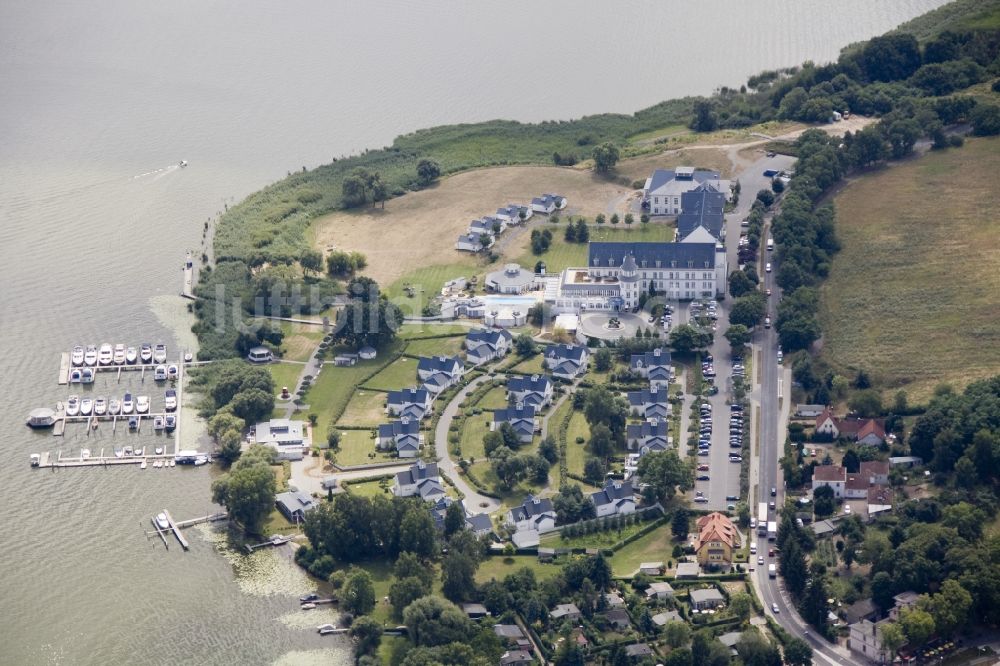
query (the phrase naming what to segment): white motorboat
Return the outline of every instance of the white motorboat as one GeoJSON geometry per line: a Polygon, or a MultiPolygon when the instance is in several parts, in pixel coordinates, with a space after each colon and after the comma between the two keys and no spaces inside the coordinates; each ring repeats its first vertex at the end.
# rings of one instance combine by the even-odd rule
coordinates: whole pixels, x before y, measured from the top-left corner
{"type": "Polygon", "coordinates": [[[107,412],[107,403],[106,398],[102,396],[99,396],[94,399],[93,406],[93,411],[95,416],[104,416],[107,412]]]}
{"type": "Polygon", "coordinates": [[[162,455],[163,453],[163,447],[158,446],[154,448],[154,454],[157,455],[162,455]]]}
{"type": "Polygon", "coordinates": [[[71,362],[73,366],[80,366],[84,364],[85,352],[83,346],[76,346],[72,348],[71,357],[71,362]]]}
{"type": "Polygon", "coordinates": [[[148,396],[138,396],[136,400],[135,407],[136,413],[143,414],[148,413],[150,405],[149,398],[148,396]]]}
{"type": "Polygon", "coordinates": [[[156,461],[154,461],[152,465],[154,469],[155,468],[161,468],[162,466],[162,462],[158,460],[156,461]]]}
{"type": "Polygon", "coordinates": [[[177,379],[179,375],[179,367],[175,364],[169,364],[166,369],[167,378],[172,381],[177,379]]]}
{"type": "Polygon", "coordinates": [[[170,460],[169,463],[169,465],[171,468],[176,466],[176,461],[174,460],[170,460]]]}
{"type": "Polygon", "coordinates": [[[176,427],[176,416],[172,414],[168,414],[165,418],[165,430],[168,432],[172,432],[176,427]]]}
{"type": "Polygon", "coordinates": [[[113,352],[113,363],[116,365],[124,365],[126,361],[126,349],[124,344],[119,343],[115,345],[113,352]]]}
{"type": "Polygon", "coordinates": [[[127,392],[124,396],[122,401],[121,408],[121,413],[127,415],[132,414],[134,409],[134,404],[132,394],[127,392]]]}
{"type": "Polygon", "coordinates": [[[124,452],[122,448],[118,447],[114,449],[114,454],[115,458],[121,458],[124,456],[124,452]]]}
{"type": "Polygon", "coordinates": [[[126,363],[130,365],[135,364],[138,359],[138,352],[134,346],[129,346],[126,350],[126,363]]]}
{"type": "Polygon", "coordinates": [[[193,464],[196,466],[206,465],[209,461],[207,456],[199,456],[195,458],[193,464]]]}
{"type": "Polygon", "coordinates": [[[66,415],[70,417],[77,416],[80,410],[80,398],[76,395],[70,395],[67,401],[65,408],[66,415]]]}
{"type": "Polygon", "coordinates": [[[301,604],[300,608],[303,610],[311,610],[316,608],[318,606],[314,603],[310,602],[302,604],[301,604]]]}
{"type": "Polygon", "coordinates": [[[80,383],[82,380],[82,370],[78,368],[74,368],[70,373],[69,378],[69,383],[80,383]]]}
{"type": "Polygon", "coordinates": [[[140,469],[144,470],[145,469],[147,468],[147,464],[145,460],[143,460],[140,465],[140,469]]]}
{"type": "Polygon", "coordinates": [[[79,411],[82,416],[88,416],[92,414],[93,408],[93,400],[89,398],[83,398],[80,403],[80,407],[79,411]]]}
{"type": "Polygon", "coordinates": [[[123,454],[126,458],[133,455],[133,448],[129,445],[128,445],[124,447],[123,454]]]}
{"type": "Polygon", "coordinates": [[[152,346],[147,343],[143,343],[140,348],[140,353],[139,351],[140,359],[143,364],[148,364],[152,362],[153,357],[153,353],[152,346]]]}
{"type": "Polygon", "coordinates": [[[161,512],[156,516],[155,520],[158,528],[162,530],[169,529],[170,525],[165,513],[161,512]]]}
{"type": "Polygon", "coordinates": [[[82,383],[89,384],[94,382],[96,377],[96,373],[94,369],[90,367],[86,367],[81,370],[81,375],[80,382],[82,383]]]}
{"type": "Polygon", "coordinates": [[[55,411],[49,408],[38,408],[31,411],[25,424],[32,428],[48,428],[54,426],[55,422],[55,411]]]}
{"type": "Polygon", "coordinates": [[[185,160],[181,160],[178,165],[180,168],[184,168],[188,166],[188,162],[185,160]]]}
{"type": "Polygon", "coordinates": [[[136,457],[142,457],[144,454],[144,447],[139,446],[141,447],[136,447],[133,451],[133,456],[136,457]]]}
{"type": "Polygon", "coordinates": [[[110,365],[113,361],[114,353],[112,345],[108,343],[103,343],[98,350],[98,363],[102,366],[110,365]]]}
{"type": "Polygon", "coordinates": [[[98,352],[96,346],[92,345],[88,345],[85,351],[84,357],[84,361],[85,365],[89,366],[93,366],[97,364],[98,360],[98,352]]]}
{"type": "Polygon", "coordinates": [[[317,626],[317,630],[320,635],[325,635],[335,633],[337,629],[336,625],[332,624],[325,624],[317,626]]]}
{"type": "Polygon", "coordinates": [[[165,344],[159,343],[154,347],[153,354],[153,359],[155,363],[161,364],[166,362],[167,354],[167,349],[165,344]]]}
{"type": "Polygon", "coordinates": [[[175,411],[177,407],[177,403],[176,390],[171,388],[165,391],[165,411],[170,412],[175,411]]]}
{"type": "Polygon", "coordinates": [[[155,431],[162,431],[164,427],[164,418],[160,415],[156,415],[153,420],[153,427],[155,431]]]}
{"type": "Polygon", "coordinates": [[[167,377],[167,370],[166,366],[162,365],[157,365],[154,370],[153,376],[155,381],[166,381],[167,377]]]}
{"type": "Polygon", "coordinates": [[[118,416],[121,412],[121,403],[116,397],[112,397],[108,402],[108,415],[113,416],[118,416]]]}
{"type": "Polygon", "coordinates": [[[80,459],[82,460],[86,460],[90,459],[91,455],[91,451],[89,449],[83,448],[82,450],[81,448],[80,459]]]}

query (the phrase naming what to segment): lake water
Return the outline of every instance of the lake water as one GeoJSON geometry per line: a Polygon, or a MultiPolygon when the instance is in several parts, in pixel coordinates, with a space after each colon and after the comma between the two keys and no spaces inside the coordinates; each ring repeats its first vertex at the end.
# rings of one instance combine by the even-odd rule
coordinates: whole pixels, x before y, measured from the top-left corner
{"type": "MultiPolygon", "coordinates": [[[[942,4],[943,0],[807,2],[730,0],[712,3],[567,1],[482,3],[326,2],[57,2],[6,0],[0,10],[0,220],[3,234],[0,388],[4,462],[0,467],[0,523],[4,528],[0,604],[4,624],[0,663],[28,664],[348,662],[349,655],[340,639],[319,638],[313,627],[327,619],[297,611],[294,598],[310,583],[276,552],[245,558],[228,552],[224,538],[208,530],[191,530],[191,552],[144,538],[150,516],[167,507],[179,519],[210,512],[210,469],[63,469],[56,472],[29,469],[29,452],[111,447],[125,440],[104,430],[89,438],[79,428],[60,440],[22,426],[29,409],[64,399],[70,391],[55,385],[59,352],[85,343],[165,341],[173,351],[192,344],[185,307],[178,297],[185,251],[201,252],[203,223],[236,200],[295,169],[389,142],[399,133],[437,124],[503,118],[531,121],[609,111],[630,112],[667,98],[708,93],[720,85],[737,86],[756,70],[835,58],[839,49],[942,4]]],[[[101,378],[92,394],[120,394],[124,388],[101,378]]],[[[194,447],[196,427],[185,421],[186,443],[194,447]]]]}

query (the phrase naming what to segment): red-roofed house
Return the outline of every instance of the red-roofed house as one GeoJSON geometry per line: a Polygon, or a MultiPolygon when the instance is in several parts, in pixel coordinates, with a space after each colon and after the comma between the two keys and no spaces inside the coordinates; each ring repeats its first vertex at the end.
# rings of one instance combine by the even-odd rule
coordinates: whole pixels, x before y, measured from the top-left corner
{"type": "Polygon", "coordinates": [[[858,443],[870,446],[878,446],[885,442],[886,438],[886,433],[883,426],[878,420],[872,419],[868,419],[861,425],[856,434],[856,438],[858,443]]]}
{"type": "Polygon", "coordinates": [[[839,431],[838,420],[833,414],[831,410],[827,406],[815,420],[815,432],[818,434],[824,434],[835,438],[839,437],[839,431]]]}
{"type": "Polygon", "coordinates": [[[843,438],[854,440],[866,445],[875,446],[882,444],[886,438],[883,421],[879,419],[869,419],[841,418],[834,416],[830,409],[826,408],[815,420],[815,433],[829,436],[835,439],[843,438]]]}
{"type": "Polygon", "coordinates": [[[846,470],[844,467],[835,465],[822,465],[815,468],[813,472],[812,485],[813,491],[822,486],[828,486],[832,488],[836,498],[843,498],[847,478],[846,470]]]}
{"type": "Polygon", "coordinates": [[[732,551],[740,547],[741,540],[740,533],[730,519],[722,513],[714,512],[698,519],[697,523],[699,534],[696,549],[698,562],[704,566],[728,566],[732,561],[732,551]]]}
{"type": "Polygon", "coordinates": [[[868,481],[859,474],[849,474],[844,485],[844,497],[847,499],[863,499],[867,497],[869,485],[868,481]]]}
{"type": "Polygon", "coordinates": [[[889,463],[886,461],[869,461],[860,463],[859,473],[869,484],[876,485],[883,485],[888,484],[889,463]]]}
{"type": "Polygon", "coordinates": [[[874,485],[869,487],[867,494],[867,509],[869,518],[878,513],[891,510],[892,506],[893,494],[892,490],[889,486],[883,485],[874,485]]]}

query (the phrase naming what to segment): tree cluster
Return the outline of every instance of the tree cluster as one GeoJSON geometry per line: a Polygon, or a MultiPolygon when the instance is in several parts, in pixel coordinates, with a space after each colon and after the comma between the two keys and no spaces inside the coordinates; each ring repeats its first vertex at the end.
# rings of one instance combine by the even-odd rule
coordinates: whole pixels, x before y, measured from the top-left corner
{"type": "Polygon", "coordinates": [[[530,238],[532,253],[536,255],[541,255],[548,251],[552,240],[552,234],[551,229],[534,229],[531,231],[530,238]]]}
{"type": "Polygon", "coordinates": [[[588,242],[590,237],[590,232],[588,226],[583,218],[579,218],[574,222],[570,221],[565,228],[564,235],[564,240],[568,243],[579,243],[583,244],[588,242]]]}
{"type": "Polygon", "coordinates": [[[274,450],[262,445],[253,445],[232,466],[229,472],[215,479],[212,485],[213,502],[226,506],[230,518],[240,524],[248,534],[259,534],[262,527],[273,507],[276,487],[275,477],[271,467],[274,457],[274,450]]]}

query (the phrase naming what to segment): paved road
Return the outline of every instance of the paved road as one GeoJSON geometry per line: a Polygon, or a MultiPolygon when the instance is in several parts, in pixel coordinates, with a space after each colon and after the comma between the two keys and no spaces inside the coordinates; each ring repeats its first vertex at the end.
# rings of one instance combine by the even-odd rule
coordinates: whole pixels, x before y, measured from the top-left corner
{"type": "Polygon", "coordinates": [[[491,513],[500,508],[499,500],[482,495],[469,485],[452,459],[448,447],[448,436],[451,423],[458,412],[459,406],[473,390],[484,382],[493,379],[488,375],[482,375],[471,382],[456,394],[449,404],[445,407],[435,432],[435,452],[438,459],[439,470],[448,475],[453,483],[465,496],[464,502],[466,510],[472,513],[486,512],[491,513]]]}

